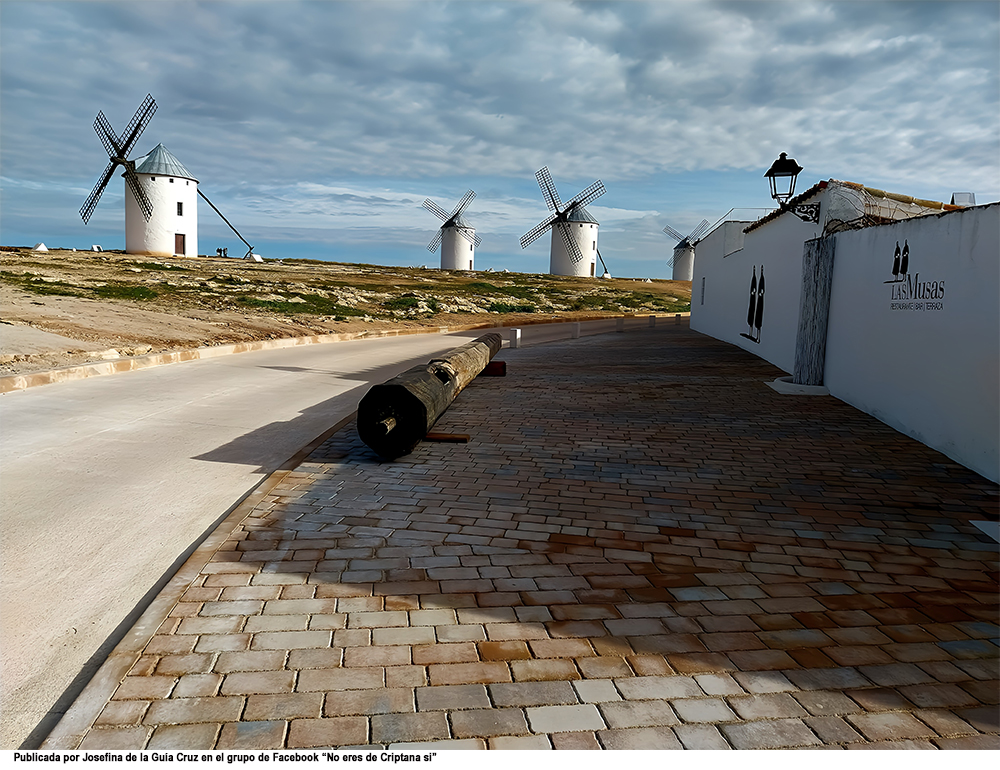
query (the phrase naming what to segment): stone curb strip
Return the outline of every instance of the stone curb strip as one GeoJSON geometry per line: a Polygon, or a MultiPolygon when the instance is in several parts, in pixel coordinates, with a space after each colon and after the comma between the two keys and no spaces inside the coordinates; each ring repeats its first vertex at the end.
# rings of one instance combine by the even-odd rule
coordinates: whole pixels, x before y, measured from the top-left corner
{"type": "MultiPolygon", "coordinates": [[[[362,339],[468,331],[493,328],[502,328],[502,324],[475,324],[469,325],[430,327],[414,329],[395,329],[297,337],[246,342],[227,345],[205,347],[97,362],[46,371],[0,377],[0,394],[48,384],[78,380],[99,376],[139,370],[163,365],[210,358],[232,354],[313,344],[331,343],[362,339]]],[[[588,316],[574,319],[536,319],[520,322],[518,326],[609,320],[619,316],[588,316]]],[[[691,313],[669,314],[688,317],[691,313]]],[[[631,315],[620,316],[625,318],[646,317],[631,315]]]]}

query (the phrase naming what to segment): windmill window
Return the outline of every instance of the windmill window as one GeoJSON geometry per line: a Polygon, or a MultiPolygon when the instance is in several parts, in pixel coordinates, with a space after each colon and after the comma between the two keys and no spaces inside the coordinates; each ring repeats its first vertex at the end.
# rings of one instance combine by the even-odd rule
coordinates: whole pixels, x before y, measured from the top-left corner
{"type": "Polygon", "coordinates": [[[592,250],[595,250],[596,252],[596,241],[595,239],[592,243],[592,250]]]}
{"type": "Polygon", "coordinates": [[[175,179],[171,178],[169,180],[170,183],[173,183],[175,179]]]}
{"type": "Polygon", "coordinates": [[[156,177],[155,176],[151,176],[151,181],[155,181],[156,177]]]}
{"type": "Polygon", "coordinates": [[[177,205],[177,216],[183,216],[183,202],[178,202],[177,205]]]}

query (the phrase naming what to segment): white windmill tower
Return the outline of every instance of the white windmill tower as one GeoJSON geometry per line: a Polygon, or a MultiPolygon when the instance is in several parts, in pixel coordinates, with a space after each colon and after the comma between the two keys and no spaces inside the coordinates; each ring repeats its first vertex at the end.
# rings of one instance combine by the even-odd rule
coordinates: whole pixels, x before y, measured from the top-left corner
{"type": "Polygon", "coordinates": [[[476,234],[474,229],[461,215],[477,194],[470,189],[449,214],[430,199],[424,199],[423,207],[440,218],[444,222],[426,248],[433,253],[441,243],[441,269],[456,270],[474,270],[475,249],[481,244],[481,238],[476,234]]]}
{"type": "Polygon", "coordinates": [[[148,219],[141,215],[141,206],[130,186],[126,188],[126,253],[164,256],[177,255],[190,257],[198,255],[198,181],[162,144],[158,144],[148,155],[135,161],[135,173],[153,211],[148,219]]]}
{"type": "Polygon", "coordinates": [[[128,160],[128,155],[156,110],[156,102],[148,94],[119,138],[102,112],[99,113],[93,126],[109,155],[110,163],[79,212],[86,224],[117,167],[123,166],[126,185],[126,253],[162,256],[176,255],[193,257],[198,255],[198,196],[204,199],[248,247],[248,258],[254,249],[198,188],[198,180],[160,143],[151,152],[134,161],[128,160]]]}
{"type": "Polygon", "coordinates": [[[666,264],[673,269],[672,280],[692,281],[693,277],[693,270],[695,250],[693,245],[705,232],[709,226],[708,220],[703,220],[688,236],[684,236],[668,225],[662,229],[664,233],[678,241],[677,245],[674,247],[673,254],[666,264]]]}
{"type": "Polygon", "coordinates": [[[563,205],[547,167],[543,167],[535,175],[549,210],[555,212],[521,238],[521,245],[524,249],[547,230],[552,229],[550,252],[550,274],[557,275],[594,277],[596,270],[596,262],[598,255],[597,242],[599,222],[583,207],[607,192],[600,179],[563,205]]]}

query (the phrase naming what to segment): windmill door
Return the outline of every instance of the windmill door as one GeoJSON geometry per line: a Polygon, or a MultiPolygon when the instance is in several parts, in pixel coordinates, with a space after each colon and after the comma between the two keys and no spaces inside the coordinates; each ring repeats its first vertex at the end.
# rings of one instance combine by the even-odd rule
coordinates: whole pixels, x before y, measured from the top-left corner
{"type": "Polygon", "coordinates": [[[185,234],[175,234],[175,246],[174,253],[178,255],[186,255],[185,240],[185,234]]]}

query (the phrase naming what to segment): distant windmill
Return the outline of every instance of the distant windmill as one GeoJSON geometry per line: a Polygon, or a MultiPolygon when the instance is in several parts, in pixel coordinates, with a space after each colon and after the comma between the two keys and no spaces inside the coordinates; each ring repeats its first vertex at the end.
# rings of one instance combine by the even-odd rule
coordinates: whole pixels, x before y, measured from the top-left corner
{"type": "Polygon", "coordinates": [[[205,200],[248,247],[247,258],[251,256],[253,248],[198,187],[198,180],[160,143],[150,153],[133,161],[127,157],[156,110],[156,102],[148,94],[119,138],[101,110],[95,120],[94,128],[109,154],[110,163],[79,212],[87,224],[117,166],[123,166],[126,183],[126,252],[133,254],[198,256],[198,196],[205,200]]]}
{"type": "Polygon", "coordinates": [[[689,235],[684,236],[668,225],[663,228],[663,232],[679,242],[674,248],[673,254],[666,264],[673,269],[673,280],[691,281],[693,277],[694,244],[705,232],[709,226],[708,220],[703,220],[689,235]]]}
{"type": "Polygon", "coordinates": [[[461,215],[476,195],[475,191],[469,190],[450,214],[430,199],[424,199],[423,207],[440,218],[444,222],[426,248],[433,253],[441,243],[441,269],[458,270],[473,270],[475,249],[481,244],[482,239],[475,233],[475,229],[464,220],[461,215]]]}
{"type": "Polygon", "coordinates": [[[583,207],[605,193],[605,188],[600,179],[563,205],[547,167],[543,167],[535,175],[549,210],[554,212],[521,238],[520,244],[524,249],[550,228],[552,232],[550,250],[550,274],[573,276],[595,276],[597,252],[597,240],[599,224],[583,207]]]}

